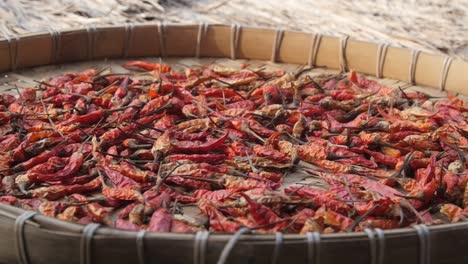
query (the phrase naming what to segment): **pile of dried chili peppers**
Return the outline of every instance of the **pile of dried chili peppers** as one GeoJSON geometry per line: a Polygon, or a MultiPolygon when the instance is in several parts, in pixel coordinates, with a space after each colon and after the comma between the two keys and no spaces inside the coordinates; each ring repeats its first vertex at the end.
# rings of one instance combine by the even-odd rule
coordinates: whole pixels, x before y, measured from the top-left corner
{"type": "Polygon", "coordinates": [[[248,227],[260,233],[350,232],[372,227],[387,229],[405,227],[418,223],[433,224],[466,221],[468,216],[467,123],[468,105],[460,99],[450,95],[446,98],[432,98],[422,93],[387,87],[351,72],[347,74],[323,75],[312,77],[304,70],[293,73],[266,70],[262,68],[251,69],[246,64],[238,70],[215,65],[188,68],[183,72],[172,71],[168,65],[133,60],[124,66],[145,71],[144,73],[112,74],[90,70],[67,74],[42,81],[36,87],[18,90],[19,96],[4,94],[0,96],[0,202],[39,212],[47,216],[79,223],[99,222],[120,229],[166,232],[194,232],[205,229],[224,233],[235,232],[241,227],[248,227]]]}

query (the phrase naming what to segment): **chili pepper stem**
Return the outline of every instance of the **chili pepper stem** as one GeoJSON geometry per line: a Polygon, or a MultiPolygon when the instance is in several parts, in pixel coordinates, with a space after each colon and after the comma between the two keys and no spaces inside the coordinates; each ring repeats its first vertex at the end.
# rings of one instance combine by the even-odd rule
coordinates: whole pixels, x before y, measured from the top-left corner
{"type": "Polygon", "coordinates": [[[355,219],[351,226],[346,229],[346,232],[351,232],[357,227],[360,222],[368,216],[374,211],[381,206],[378,204],[377,204],[372,207],[366,212],[355,219]]]}
{"type": "Polygon", "coordinates": [[[107,86],[96,92],[96,95],[99,96],[100,96],[113,86],[117,84],[119,81],[120,80],[116,80],[107,86]]]}
{"type": "Polygon", "coordinates": [[[408,155],[405,159],[403,164],[394,175],[390,176],[393,178],[398,178],[402,173],[408,166],[410,162],[411,161],[414,154],[414,151],[413,151],[408,154],[408,155]]]}
{"type": "Polygon", "coordinates": [[[259,140],[264,143],[266,142],[266,140],[260,136],[247,125],[249,124],[245,124],[245,125],[241,127],[241,130],[248,133],[249,134],[253,136],[259,140]]]}
{"type": "Polygon", "coordinates": [[[259,172],[258,171],[257,167],[256,169],[255,166],[253,164],[252,159],[246,150],[245,154],[247,158],[247,159],[252,171],[255,173],[259,172]]]}
{"type": "Polygon", "coordinates": [[[21,193],[23,193],[25,195],[30,195],[27,189],[27,183],[18,183],[20,184],[16,184],[21,193]]]}
{"type": "Polygon", "coordinates": [[[420,223],[424,223],[424,220],[420,213],[419,213],[409,201],[405,199],[401,199],[400,201],[400,205],[409,209],[416,215],[420,222],[420,223]]]}
{"type": "Polygon", "coordinates": [[[64,137],[64,135],[58,130],[57,129],[55,124],[51,118],[49,114],[46,106],[41,97],[39,99],[42,104],[44,110],[46,114],[49,121],[49,122],[56,133],[57,132],[63,139],[64,137]]]}
{"type": "Polygon", "coordinates": [[[177,175],[183,178],[199,181],[206,182],[217,186],[222,187],[223,185],[220,180],[213,179],[199,178],[186,175],[177,175]]]}
{"type": "Polygon", "coordinates": [[[159,108],[145,114],[146,115],[142,115],[139,117],[144,117],[157,114],[161,112],[171,108],[175,106],[170,102],[165,105],[159,108]]]}
{"type": "Polygon", "coordinates": [[[104,198],[90,198],[85,201],[71,202],[62,202],[63,205],[68,206],[81,206],[92,203],[97,202],[101,202],[107,200],[104,198]]]}
{"type": "MultiPolygon", "coordinates": [[[[160,168],[158,171],[158,180],[156,184],[152,189],[157,192],[162,184],[164,183],[166,179],[172,175],[175,170],[181,166],[183,165],[177,162],[176,161],[176,166],[168,173],[162,177],[160,175],[162,170],[160,168]]],[[[158,167],[161,168],[162,166],[158,167]]]]}
{"type": "Polygon", "coordinates": [[[164,130],[162,130],[155,128],[154,127],[143,124],[136,121],[132,121],[132,123],[137,124],[137,125],[147,129],[153,130],[161,133],[164,133],[164,130]]]}

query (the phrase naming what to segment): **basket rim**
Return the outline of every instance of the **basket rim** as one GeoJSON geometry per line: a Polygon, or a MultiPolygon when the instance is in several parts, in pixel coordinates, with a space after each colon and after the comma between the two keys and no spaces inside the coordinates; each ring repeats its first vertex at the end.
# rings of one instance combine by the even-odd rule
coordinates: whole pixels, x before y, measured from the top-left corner
{"type": "MultiPolygon", "coordinates": [[[[86,225],[73,222],[69,222],[40,214],[31,217],[38,223],[58,227],[64,229],[60,231],[80,234],[86,225]]],[[[117,229],[106,226],[102,226],[96,231],[96,235],[102,235],[110,238],[127,237],[133,238],[137,235],[138,231],[117,229]]],[[[332,241],[338,241],[350,239],[368,239],[368,235],[363,231],[357,232],[338,233],[320,234],[321,239],[332,241]]],[[[147,232],[144,238],[152,239],[165,238],[177,240],[184,239],[193,240],[193,236],[197,233],[174,233],[168,232],[164,233],[152,232],[147,232]]],[[[456,222],[458,223],[441,224],[428,226],[430,232],[439,232],[468,229],[468,222],[456,222]]],[[[20,208],[0,203],[0,216],[4,216],[10,218],[13,216],[18,216],[25,212],[30,211],[20,208]],[[8,214],[1,214],[6,211],[8,214]]],[[[412,235],[416,233],[416,229],[408,227],[403,228],[387,229],[383,231],[386,237],[391,236],[412,235]]],[[[244,234],[241,240],[262,241],[270,241],[275,239],[275,234],[244,234]]],[[[232,237],[232,233],[210,233],[210,240],[222,242],[227,241],[232,237]]],[[[303,241],[307,238],[305,234],[283,234],[284,240],[295,241],[303,241]]]]}

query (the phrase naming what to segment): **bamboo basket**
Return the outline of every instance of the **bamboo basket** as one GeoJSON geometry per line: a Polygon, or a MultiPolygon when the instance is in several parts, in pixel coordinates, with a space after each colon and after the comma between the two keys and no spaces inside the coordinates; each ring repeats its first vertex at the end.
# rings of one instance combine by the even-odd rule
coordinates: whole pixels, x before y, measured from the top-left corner
{"type": "MultiPolygon", "coordinates": [[[[380,230],[367,230],[363,232],[320,235],[316,232],[305,235],[256,235],[239,232],[234,235],[210,234],[206,231],[195,234],[149,233],[117,230],[92,224],[85,226],[50,218],[0,203],[0,263],[78,263],[82,264],[101,263],[226,263],[324,263],[401,263],[468,263],[468,222],[431,226],[419,225],[414,227],[384,231],[380,230]]],[[[333,37],[297,32],[224,25],[198,25],[130,24],[123,26],[113,26],[31,34],[0,39],[0,72],[15,71],[20,68],[59,64],[108,58],[110,59],[147,56],[158,57],[204,57],[258,60],[295,64],[305,64],[344,71],[350,69],[379,78],[389,78],[406,82],[420,87],[423,91],[432,92],[437,89],[455,94],[468,95],[468,62],[396,47],[333,37]]]]}

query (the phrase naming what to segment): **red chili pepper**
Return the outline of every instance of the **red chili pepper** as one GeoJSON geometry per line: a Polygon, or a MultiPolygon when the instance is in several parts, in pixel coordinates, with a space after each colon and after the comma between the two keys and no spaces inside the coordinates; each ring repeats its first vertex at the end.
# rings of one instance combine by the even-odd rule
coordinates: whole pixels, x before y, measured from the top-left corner
{"type": "Polygon", "coordinates": [[[198,199],[206,199],[212,201],[220,201],[225,199],[229,197],[234,194],[234,191],[232,190],[219,190],[211,191],[203,189],[199,189],[194,192],[194,197],[198,199]]]}
{"type": "Polygon", "coordinates": [[[271,224],[275,224],[274,230],[279,230],[286,225],[287,225],[287,223],[282,221],[283,219],[281,218],[274,212],[268,207],[258,203],[253,200],[244,193],[241,192],[240,195],[244,197],[246,200],[248,204],[250,213],[253,218],[257,223],[257,224],[261,226],[271,224]]]}
{"type": "Polygon", "coordinates": [[[132,188],[112,187],[108,186],[105,181],[102,177],[100,177],[102,184],[102,194],[107,198],[121,200],[135,201],[136,200],[142,202],[144,200],[143,196],[139,191],[132,188]]]}
{"type": "Polygon", "coordinates": [[[204,189],[211,190],[211,186],[210,183],[205,182],[197,180],[189,179],[185,177],[183,177],[175,175],[171,175],[166,181],[172,183],[174,183],[180,186],[196,190],[197,189],[204,189]]]}
{"type": "Polygon", "coordinates": [[[262,179],[266,179],[268,180],[276,183],[281,181],[283,178],[282,174],[271,172],[265,171],[261,171],[257,173],[251,172],[248,173],[248,176],[262,179]]]}
{"type": "Polygon", "coordinates": [[[354,208],[355,208],[358,214],[363,215],[369,213],[370,211],[372,212],[368,215],[381,216],[386,216],[392,209],[393,211],[393,207],[396,203],[389,198],[383,198],[379,199],[373,200],[369,202],[357,203],[354,204],[354,208]]]}
{"type": "Polygon", "coordinates": [[[101,120],[104,116],[105,115],[105,111],[101,109],[100,109],[85,115],[77,116],[70,118],[67,120],[61,123],[63,125],[67,125],[71,124],[78,123],[82,125],[88,125],[95,124],[101,120]]]}
{"type": "Polygon", "coordinates": [[[455,205],[451,204],[445,204],[441,207],[440,212],[443,214],[447,216],[452,223],[461,221],[462,220],[466,220],[467,216],[466,217],[466,213],[463,212],[463,209],[455,205]]]}
{"type": "Polygon", "coordinates": [[[341,159],[337,160],[337,162],[345,165],[355,165],[362,166],[368,168],[374,169],[378,168],[378,166],[374,161],[370,160],[367,159],[361,156],[357,156],[359,157],[354,157],[341,159]]]}
{"type": "Polygon", "coordinates": [[[228,104],[226,104],[225,108],[227,109],[240,108],[248,110],[253,110],[256,108],[254,103],[252,101],[248,100],[242,100],[240,101],[235,102],[228,104]]]}
{"type": "Polygon", "coordinates": [[[129,178],[117,171],[113,170],[109,167],[104,165],[105,166],[100,166],[97,168],[101,168],[104,172],[106,176],[110,179],[115,187],[122,188],[136,189],[136,190],[140,188],[140,185],[135,181],[130,178],[129,178]]]}
{"type": "Polygon", "coordinates": [[[0,197],[0,203],[4,203],[6,204],[13,205],[17,202],[17,198],[13,196],[9,195],[5,196],[0,197]]]}
{"type": "Polygon", "coordinates": [[[371,156],[377,163],[387,166],[394,169],[398,161],[398,159],[392,157],[378,152],[367,150],[364,151],[371,156]]]}
{"type": "Polygon", "coordinates": [[[341,101],[347,100],[351,100],[354,99],[354,94],[350,92],[341,90],[333,90],[329,92],[333,99],[341,101]]]}
{"type": "Polygon", "coordinates": [[[230,145],[230,149],[233,151],[236,156],[240,156],[242,157],[247,155],[251,155],[252,151],[252,149],[246,146],[241,142],[237,141],[235,141],[230,145]]]}
{"type": "Polygon", "coordinates": [[[87,211],[92,218],[93,219],[98,222],[107,222],[108,220],[109,209],[106,208],[95,202],[91,203],[87,203],[87,198],[84,196],[80,194],[74,194],[70,195],[70,198],[74,199],[80,202],[86,202],[86,203],[85,207],[87,211]]]}
{"type": "Polygon", "coordinates": [[[198,207],[204,214],[209,216],[210,224],[210,229],[213,229],[215,231],[224,232],[228,232],[232,233],[237,231],[240,227],[238,223],[231,221],[222,214],[209,200],[203,199],[199,203],[198,207]]]}
{"type": "Polygon", "coordinates": [[[46,151],[39,155],[19,164],[18,164],[11,168],[12,173],[13,172],[17,172],[27,170],[38,164],[46,162],[46,161],[55,156],[59,153],[60,149],[61,148],[57,147],[50,151],[46,151]]]}
{"type": "Polygon", "coordinates": [[[389,229],[393,229],[398,228],[401,226],[399,222],[399,220],[391,219],[383,219],[379,218],[367,217],[360,222],[359,225],[360,230],[356,227],[356,231],[364,230],[366,228],[372,228],[389,229]]]}
{"type": "Polygon", "coordinates": [[[320,217],[324,219],[324,223],[331,226],[338,228],[340,230],[347,230],[353,224],[353,220],[338,213],[332,210],[321,207],[320,209],[316,211],[316,217],[320,217]]]}
{"type": "Polygon", "coordinates": [[[253,179],[245,179],[241,180],[238,178],[234,178],[236,179],[227,179],[224,184],[225,189],[231,189],[237,191],[245,191],[250,190],[256,188],[279,189],[280,185],[279,183],[271,182],[260,181],[253,179]]]}
{"type": "Polygon", "coordinates": [[[134,166],[128,163],[122,163],[120,164],[111,164],[107,165],[109,168],[120,173],[125,176],[137,182],[144,182],[148,181],[149,173],[150,172],[141,170],[134,166]]]}
{"type": "Polygon", "coordinates": [[[46,187],[42,187],[29,191],[33,197],[42,198],[50,200],[55,200],[64,196],[67,195],[79,193],[90,192],[97,190],[101,187],[101,183],[98,178],[84,184],[62,185],[54,185],[46,187]]]}
{"type": "Polygon", "coordinates": [[[289,161],[289,160],[286,155],[278,151],[271,148],[265,146],[255,145],[253,149],[253,153],[258,156],[261,157],[265,157],[271,159],[275,161],[281,162],[285,162],[289,161]]]}
{"type": "Polygon", "coordinates": [[[158,232],[170,232],[172,223],[172,215],[167,209],[163,208],[160,208],[154,212],[149,223],[148,228],[149,231],[158,232]]]}
{"type": "Polygon", "coordinates": [[[172,201],[171,194],[172,192],[165,190],[159,193],[153,190],[148,190],[143,194],[145,199],[145,203],[150,206],[154,208],[166,207],[166,206],[170,205],[171,201],[172,201]]]}
{"type": "Polygon", "coordinates": [[[130,61],[125,64],[124,67],[129,68],[138,68],[143,69],[149,71],[161,71],[161,73],[165,73],[170,71],[170,66],[165,64],[152,63],[143,61],[130,61]]]}
{"type": "Polygon", "coordinates": [[[200,230],[201,228],[187,224],[187,223],[180,220],[174,219],[173,219],[171,223],[171,228],[170,232],[177,233],[194,233],[200,230]]]}
{"type": "Polygon", "coordinates": [[[192,155],[186,154],[174,154],[169,156],[168,157],[170,162],[172,162],[180,160],[189,160],[195,162],[206,162],[212,164],[217,164],[221,163],[226,159],[226,155],[222,154],[190,154],[192,155]]]}
{"type": "Polygon", "coordinates": [[[314,217],[315,215],[315,211],[309,208],[298,208],[299,212],[291,217],[294,219],[294,225],[300,228],[298,229],[301,229],[305,224],[307,220],[314,217]]]}
{"type": "Polygon", "coordinates": [[[229,98],[231,99],[236,97],[241,98],[242,98],[239,94],[239,92],[237,92],[231,89],[227,88],[211,88],[205,90],[200,94],[202,94],[206,97],[215,98],[229,98]]]}
{"type": "Polygon", "coordinates": [[[319,160],[325,160],[328,156],[326,148],[317,144],[310,144],[306,145],[300,146],[297,149],[299,155],[301,159],[307,162],[313,163],[319,160]]]}
{"type": "Polygon", "coordinates": [[[36,174],[38,175],[33,175],[34,180],[43,181],[59,181],[72,176],[78,171],[81,166],[83,162],[84,156],[83,152],[79,151],[81,152],[77,152],[73,153],[68,164],[61,170],[51,174],[46,175],[36,174]]]}
{"type": "Polygon", "coordinates": [[[392,199],[403,195],[401,192],[384,184],[377,181],[371,180],[367,178],[356,175],[350,174],[346,174],[342,176],[345,177],[351,183],[355,184],[360,185],[365,189],[369,191],[375,192],[385,197],[392,198],[392,199]]]}
{"type": "Polygon", "coordinates": [[[263,68],[236,70],[218,66],[188,68],[185,72],[169,72],[169,66],[134,60],[127,65],[153,71],[153,79],[134,79],[130,75],[106,74],[91,69],[54,78],[39,84],[39,89],[25,89],[19,97],[0,95],[0,173],[2,177],[0,201],[40,212],[49,216],[79,223],[99,222],[122,229],[136,230],[145,229],[167,232],[195,232],[204,228],[219,232],[235,232],[242,226],[253,228],[259,233],[278,231],[291,233],[361,231],[365,228],[396,228],[411,225],[418,219],[429,224],[447,221],[463,221],[468,204],[468,193],[465,163],[462,153],[468,149],[468,129],[465,124],[466,104],[455,97],[434,100],[421,93],[414,93],[387,87],[351,72],[348,77],[335,75],[305,76],[302,70],[293,75],[282,71],[267,72],[263,68]],[[283,177],[289,172],[298,173],[320,187],[294,186],[279,190],[283,180],[290,181],[296,177],[283,177]],[[181,218],[192,204],[197,204],[200,212],[210,220],[203,226],[181,218]],[[18,190],[33,199],[16,198],[18,190]],[[434,217],[436,212],[427,207],[442,209],[438,214],[447,218],[434,217]],[[401,207],[405,215],[403,222],[397,218],[401,207]],[[111,219],[120,213],[116,222],[111,219]],[[183,212],[172,215],[172,210],[183,212]]]}
{"type": "Polygon", "coordinates": [[[61,213],[57,215],[57,218],[66,221],[77,221],[78,219],[78,215],[83,213],[81,208],[77,206],[68,206],[70,207],[66,207],[61,213]]]}
{"type": "Polygon", "coordinates": [[[173,151],[181,152],[198,153],[208,152],[209,151],[214,150],[222,146],[225,141],[228,137],[229,133],[225,133],[224,135],[219,138],[210,139],[206,139],[208,140],[204,142],[192,141],[178,141],[172,142],[171,147],[173,151]]]}
{"type": "Polygon", "coordinates": [[[128,230],[132,230],[135,231],[140,230],[140,226],[139,226],[135,224],[130,222],[123,219],[117,219],[115,222],[115,223],[114,227],[118,229],[128,230]]]}
{"type": "Polygon", "coordinates": [[[292,186],[285,189],[285,193],[293,193],[296,195],[307,197],[313,199],[313,202],[319,206],[325,206],[335,211],[342,213],[346,213],[350,211],[351,207],[346,203],[340,200],[335,198],[329,193],[325,191],[308,187],[298,187],[292,186]]]}
{"type": "Polygon", "coordinates": [[[321,100],[327,96],[324,94],[317,94],[315,95],[311,95],[307,96],[304,100],[306,102],[310,102],[310,103],[322,101],[321,100]]]}
{"type": "Polygon", "coordinates": [[[174,139],[181,140],[188,140],[192,141],[199,140],[205,140],[209,134],[209,132],[208,131],[204,131],[197,133],[186,133],[178,131],[171,131],[170,134],[174,139]]]}
{"type": "Polygon", "coordinates": [[[165,96],[161,96],[156,98],[145,104],[145,105],[140,111],[140,115],[145,115],[149,113],[154,112],[161,108],[167,104],[171,98],[170,96],[166,95],[165,96]]]}
{"type": "Polygon", "coordinates": [[[128,218],[128,217],[130,213],[138,204],[139,203],[131,203],[125,207],[119,212],[118,217],[119,219],[123,219],[128,218]]]}
{"type": "Polygon", "coordinates": [[[248,84],[256,80],[258,77],[255,73],[251,72],[242,72],[238,73],[235,73],[225,77],[221,77],[220,80],[221,80],[228,83],[233,86],[236,86],[248,84]]]}

